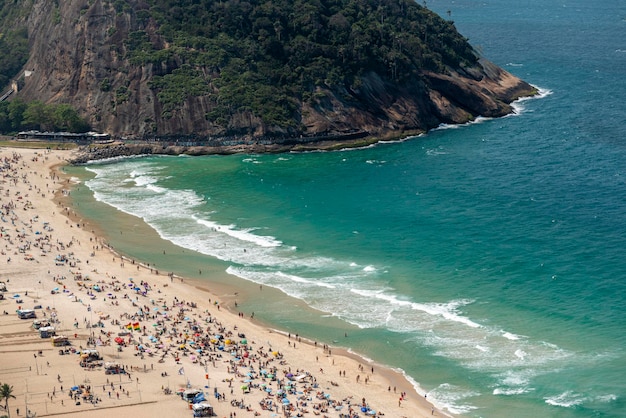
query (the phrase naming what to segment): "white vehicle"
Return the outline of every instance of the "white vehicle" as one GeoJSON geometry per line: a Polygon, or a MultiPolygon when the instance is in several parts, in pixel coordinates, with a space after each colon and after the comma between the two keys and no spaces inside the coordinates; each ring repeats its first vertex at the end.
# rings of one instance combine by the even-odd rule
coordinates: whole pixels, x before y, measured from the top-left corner
{"type": "Polygon", "coordinates": [[[55,335],[55,328],[51,326],[43,326],[45,327],[40,327],[38,331],[39,331],[41,339],[42,338],[49,338],[55,335]]]}
{"type": "Polygon", "coordinates": [[[18,310],[17,313],[19,318],[22,319],[27,319],[36,318],[36,314],[34,310],[28,309],[24,309],[26,310],[18,310]]]}
{"type": "Polygon", "coordinates": [[[208,403],[206,402],[199,402],[201,403],[194,404],[192,405],[193,415],[195,417],[209,417],[214,415],[213,407],[208,403]]]}

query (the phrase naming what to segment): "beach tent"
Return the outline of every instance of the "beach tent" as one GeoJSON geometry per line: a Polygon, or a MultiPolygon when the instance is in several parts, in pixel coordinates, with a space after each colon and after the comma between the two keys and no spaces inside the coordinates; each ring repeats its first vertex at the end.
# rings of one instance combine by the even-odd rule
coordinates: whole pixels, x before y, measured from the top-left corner
{"type": "Polygon", "coordinates": [[[198,394],[202,393],[202,390],[196,389],[186,389],[181,395],[182,398],[188,402],[191,402],[198,394]]]}
{"type": "Polygon", "coordinates": [[[204,401],[206,401],[206,399],[203,392],[201,392],[195,396],[192,400],[192,403],[195,404],[200,403],[204,401]]]}

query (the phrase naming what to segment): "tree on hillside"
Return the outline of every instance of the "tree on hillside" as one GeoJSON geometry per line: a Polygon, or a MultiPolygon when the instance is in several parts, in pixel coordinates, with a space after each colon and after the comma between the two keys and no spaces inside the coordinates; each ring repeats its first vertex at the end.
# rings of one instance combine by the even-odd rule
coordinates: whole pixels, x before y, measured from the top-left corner
{"type": "Polygon", "coordinates": [[[4,407],[7,413],[7,416],[10,418],[10,413],[8,404],[9,400],[9,398],[13,398],[13,399],[17,398],[13,395],[13,386],[11,386],[6,383],[5,383],[0,386],[0,401],[4,400],[6,402],[5,403],[4,407]]]}

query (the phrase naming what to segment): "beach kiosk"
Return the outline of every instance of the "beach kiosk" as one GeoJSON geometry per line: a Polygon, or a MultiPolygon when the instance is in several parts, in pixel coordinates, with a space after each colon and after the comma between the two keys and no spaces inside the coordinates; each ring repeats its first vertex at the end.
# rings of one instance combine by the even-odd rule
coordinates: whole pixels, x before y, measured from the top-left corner
{"type": "Polygon", "coordinates": [[[214,415],[213,407],[207,402],[201,402],[192,405],[193,416],[196,417],[210,417],[214,415]]]}

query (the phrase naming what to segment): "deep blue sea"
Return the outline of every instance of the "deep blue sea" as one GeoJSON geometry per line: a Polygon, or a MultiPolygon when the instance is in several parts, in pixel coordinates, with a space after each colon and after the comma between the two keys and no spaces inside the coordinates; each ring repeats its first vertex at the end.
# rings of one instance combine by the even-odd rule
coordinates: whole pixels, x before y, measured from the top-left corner
{"type": "Polygon", "coordinates": [[[276,327],[350,349],[389,366],[402,369],[438,407],[470,417],[626,417],[626,2],[619,0],[455,0],[428,0],[427,6],[450,19],[484,56],[541,89],[541,97],[516,103],[517,114],[499,119],[482,119],[462,127],[443,127],[418,138],[351,151],[292,154],[140,158],[66,169],[87,184],[72,194],[80,212],[100,223],[111,243],[123,252],[179,274],[213,280],[207,270],[232,273],[231,283],[253,292],[260,285],[277,291],[246,299],[239,308],[276,327]],[[161,239],[142,239],[145,223],[157,231],[161,239]]]}

